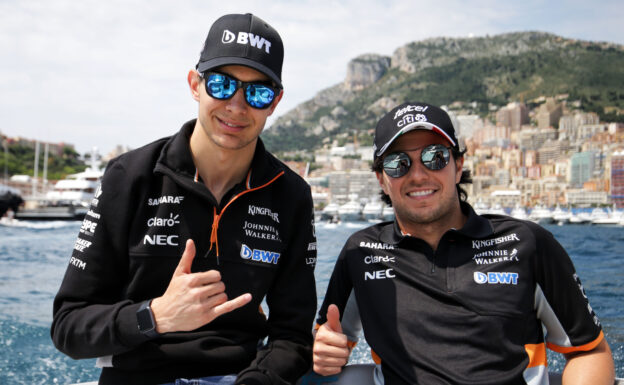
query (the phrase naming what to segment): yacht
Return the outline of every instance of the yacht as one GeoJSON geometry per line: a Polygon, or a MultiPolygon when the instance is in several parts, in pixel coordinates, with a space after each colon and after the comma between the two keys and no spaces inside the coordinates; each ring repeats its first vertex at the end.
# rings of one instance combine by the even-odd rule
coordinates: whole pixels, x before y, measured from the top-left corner
{"type": "Polygon", "coordinates": [[[561,209],[561,208],[558,204],[553,211],[552,215],[554,222],[560,225],[566,224],[570,222],[572,215],[569,211],[561,209]]]}
{"type": "Polygon", "coordinates": [[[592,219],[590,213],[584,212],[579,212],[575,214],[571,214],[569,221],[570,224],[590,224],[592,219]]]}
{"type": "Polygon", "coordinates": [[[592,210],[590,216],[591,220],[591,224],[595,225],[610,226],[614,226],[619,225],[623,218],[622,212],[615,210],[610,210],[606,211],[600,208],[596,208],[592,210]]]}
{"type": "Polygon", "coordinates": [[[510,214],[511,217],[522,220],[526,220],[530,219],[525,208],[519,204],[516,204],[516,205],[512,210],[510,214]]]}
{"type": "Polygon", "coordinates": [[[339,204],[331,202],[321,210],[321,220],[326,221],[333,221],[337,219],[338,215],[339,204]]]}
{"type": "Polygon", "coordinates": [[[476,213],[476,214],[480,215],[488,213],[489,209],[489,206],[481,200],[479,198],[479,200],[473,207],[476,213]]]}
{"type": "Polygon", "coordinates": [[[492,207],[485,211],[486,214],[503,215],[507,215],[502,206],[500,206],[502,205],[497,203],[492,207]]]}
{"type": "Polygon", "coordinates": [[[338,209],[338,215],[341,221],[357,221],[361,220],[362,214],[363,209],[361,204],[354,200],[352,200],[342,205],[338,209]]]}
{"type": "Polygon", "coordinates": [[[540,224],[549,224],[554,222],[552,211],[541,205],[537,205],[529,214],[529,219],[534,222],[540,224]]]}
{"type": "Polygon", "coordinates": [[[69,175],[64,179],[58,181],[51,190],[46,193],[45,197],[28,202],[27,208],[21,209],[15,214],[15,219],[26,220],[82,220],[86,214],[92,201],[96,194],[102,178],[104,171],[98,167],[94,160],[91,165],[85,171],[78,173],[69,175]]]}
{"type": "Polygon", "coordinates": [[[379,221],[382,215],[383,205],[381,201],[377,200],[372,200],[364,205],[362,212],[362,216],[364,220],[371,221],[379,221]]]}
{"type": "Polygon", "coordinates": [[[382,214],[381,217],[382,221],[394,221],[395,214],[392,206],[384,206],[382,210],[382,214]]]}
{"type": "Polygon", "coordinates": [[[89,168],[83,172],[70,175],[65,179],[59,180],[54,186],[46,195],[46,200],[52,206],[71,204],[82,206],[89,206],[99,185],[103,174],[103,170],[89,168]]]}

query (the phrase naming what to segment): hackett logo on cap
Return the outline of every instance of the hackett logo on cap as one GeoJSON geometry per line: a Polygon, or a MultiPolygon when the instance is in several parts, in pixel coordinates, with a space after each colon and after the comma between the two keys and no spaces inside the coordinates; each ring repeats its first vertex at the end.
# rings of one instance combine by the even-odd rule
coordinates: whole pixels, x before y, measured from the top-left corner
{"type": "Polygon", "coordinates": [[[264,45],[265,53],[269,54],[272,43],[264,38],[258,35],[254,35],[253,33],[242,32],[242,31],[237,34],[225,29],[222,36],[222,43],[229,44],[235,42],[238,44],[247,45],[247,44],[255,48],[262,49],[264,45]]]}

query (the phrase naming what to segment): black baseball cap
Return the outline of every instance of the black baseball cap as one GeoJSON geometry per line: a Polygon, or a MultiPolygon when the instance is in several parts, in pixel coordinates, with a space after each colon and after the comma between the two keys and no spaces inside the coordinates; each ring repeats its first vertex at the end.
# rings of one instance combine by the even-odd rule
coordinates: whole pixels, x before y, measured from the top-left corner
{"type": "Polygon", "coordinates": [[[243,65],[257,70],[265,74],[282,89],[281,76],[284,51],[281,38],[275,29],[257,16],[248,13],[246,14],[231,14],[225,15],[216,20],[211,27],[203,47],[196,69],[201,72],[225,65],[243,65]]]}
{"type": "Polygon", "coordinates": [[[459,150],[459,147],[453,124],[448,114],[442,109],[436,106],[421,102],[406,102],[394,108],[380,119],[375,130],[374,145],[373,149],[375,159],[382,155],[399,136],[413,130],[420,129],[432,131],[442,136],[450,142],[453,148],[459,150]]]}

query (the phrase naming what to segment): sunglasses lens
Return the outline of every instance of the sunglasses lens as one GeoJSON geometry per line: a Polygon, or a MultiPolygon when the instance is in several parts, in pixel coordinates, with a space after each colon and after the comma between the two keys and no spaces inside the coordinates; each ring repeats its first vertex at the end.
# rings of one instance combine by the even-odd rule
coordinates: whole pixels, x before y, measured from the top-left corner
{"type": "Polygon", "coordinates": [[[405,175],[408,171],[411,165],[411,161],[408,155],[402,152],[400,153],[393,153],[386,156],[383,161],[383,166],[384,170],[388,176],[395,178],[401,177],[405,175]]]}
{"type": "Polygon", "coordinates": [[[252,107],[261,109],[267,107],[271,104],[274,99],[275,95],[275,91],[270,87],[265,85],[259,84],[249,84],[245,90],[245,94],[246,100],[252,107]]]}
{"type": "Polygon", "coordinates": [[[206,78],[206,90],[209,95],[214,98],[222,100],[227,99],[233,96],[236,91],[237,86],[237,82],[227,76],[221,74],[213,73],[206,78]]]}
{"type": "Polygon", "coordinates": [[[440,170],[444,168],[449,162],[450,158],[450,154],[449,149],[440,144],[428,146],[422,150],[421,155],[421,161],[428,169],[433,170],[440,170]]]}

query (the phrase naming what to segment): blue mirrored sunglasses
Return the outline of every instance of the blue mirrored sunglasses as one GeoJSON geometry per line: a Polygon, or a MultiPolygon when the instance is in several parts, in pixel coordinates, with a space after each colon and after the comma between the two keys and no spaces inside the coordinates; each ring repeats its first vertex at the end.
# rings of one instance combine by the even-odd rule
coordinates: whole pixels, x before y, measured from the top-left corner
{"type": "MultiPolygon", "coordinates": [[[[450,162],[450,152],[453,147],[446,147],[440,144],[435,144],[424,147],[422,150],[420,156],[421,163],[428,169],[434,171],[443,169],[450,162]]],[[[383,161],[383,168],[387,175],[394,178],[398,178],[404,176],[411,167],[412,161],[408,154],[404,152],[394,152],[386,156],[383,161]]]]}
{"type": "Polygon", "coordinates": [[[231,99],[239,88],[244,89],[245,100],[251,107],[259,109],[264,109],[269,107],[275,98],[279,89],[264,82],[243,82],[231,76],[212,71],[201,74],[201,78],[205,79],[206,90],[209,95],[216,99],[222,100],[231,99]]]}

